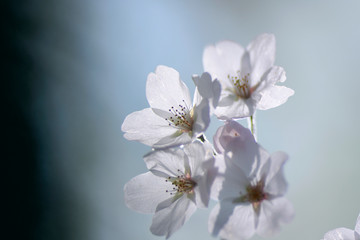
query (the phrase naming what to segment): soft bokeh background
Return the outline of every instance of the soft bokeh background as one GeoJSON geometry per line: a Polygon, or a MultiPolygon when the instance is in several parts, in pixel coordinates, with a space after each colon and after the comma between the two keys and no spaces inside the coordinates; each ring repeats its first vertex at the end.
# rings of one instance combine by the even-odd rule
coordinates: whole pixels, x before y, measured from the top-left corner
{"type": "MultiPolygon", "coordinates": [[[[148,107],[145,95],[146,78],[160,63],[178,69],[184,82],[194,91],[191,74],[202,74],[202,53],[205,46],[226,39],[233,40],[245,46],[260,33],[275,33],[277,44],[276,64],[283,67],[287,74],[286,86],[295,89],[295,95],[279,108],[257,113],[258,139],[261,145],[271,152],[283,150],[291,156],[284,170],[289,184],[288,197],[294,204],[297,216],[292,223],[283,227],[283,231],[271,239],[287,240],[320,239],[327,231],[337,227],[353,228],[360,209],[359,175],[360,171],[359,123],[360,55],[360,1],[305,0],[301,1],[242,1],[212,0],[196,1],[184,0],[132,1],[106,0],[50,1],[38,0],[33,1],[8,1],[10,25],[14,30],[10,36],[15,55],[27,61],[12,61],[6,71],[18,82],[12,85],[20,102],[15,108],[25,116],[22,121],[30,130],[24,134],[34,140],[22,141],[23,145],[33,144],[31,158],[19,155],[20,164],[28,162],[30,167],[21,167],[15,162],[12,169],[23,169],[18,175],[28,173],[33,182],[29,183],[24,175],[14,183],[28,184],[13,196],[19,201],[20,210],[30,221],[23,221],[35,239],[87,239],[92,240],[163,239],[150,234],[151,215],[143,215],[130,210],[124,205],[123,186],[131,178],[146,171],[142,158],[151,148],[138,143],[125,140],[122,136],[121,125],[125,117],[132,112],[148,107]],[[21,191],[27,192],[21,197],[21,191]]],[[[192,217],[171,239],[211,239],[207,229],[207,218],[211,209],[197,211],[192,217]]],[[[209,140],[222,123],[214,118],[207,133],[209,140]]],[[[22,219],[17,217],[13,221],[16,225],[22,219]]],[[[10,176],[17,176],[15,170],[10,176]]]]}

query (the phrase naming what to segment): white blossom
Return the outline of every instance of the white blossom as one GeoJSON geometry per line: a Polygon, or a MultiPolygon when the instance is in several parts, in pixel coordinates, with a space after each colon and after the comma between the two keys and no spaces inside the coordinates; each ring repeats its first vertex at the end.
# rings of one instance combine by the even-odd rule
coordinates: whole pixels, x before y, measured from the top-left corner
{"type": "Polygon", "coordinates": [[[276,107],[286,102],[289,97],[294,94],[294,91],[284,86],[279,86],[274,84],[286,81],[285,72],[283,68],[278,66],[274,66],[275,58],[275,37],[271,34],[262,34],[250,43],[245,50],[241,45],[234,42],[228,41],[223,41],[205,48],[203,55],[203,61],[204,71],[209,72],[212,76],[220,81],[222,88],[219,104],[215,112],[218,118],[223,119],[240,118],[252,116],[256,109],[264,110],[276,107]]]}
{"type": "Polygon", "coordinates": [[[198,141],[187,145],[182,148],[171,148],[153,151],[144,157],[145,162],[149,170],[149,172],[136,176],[127,183],[124,188],[126,205],[130,208],[141,213],[154,213],[152,224],[150,228],[151,232],[156,235],[169,237],[183,225],[187,221],[197,208],[203,208],[207,207],[209,201],[210,187],[214,178],[215,170],[213,165],[214,161],[213,157],[208,153],[212,150],[207,148],[198,141]]]}
{"type": "MultiPolygon", "coordinates": [[[[210,122],[209,105],[209,99],[201,96],[198,92],[206,92],[206,90],[199,91],[196,89],[193,103],[191,103],[191,99],[188,88],[180,78],[179,74],[175,69],[164,66],[158,66],[155,72],[148,75],[146,86],[146,96],[150,107],[130,114],[125,119],[122,125],[122,131],[125,132],[124,137],[129,140],[135,140],[155,148],[160,148],[185,144],[192,141],[201,135],[207,128],[210,122]]],[[[213,84],[209,74],[205,73],[198,79],[199,87],[207,87],[206,83],[213,84]]]]}

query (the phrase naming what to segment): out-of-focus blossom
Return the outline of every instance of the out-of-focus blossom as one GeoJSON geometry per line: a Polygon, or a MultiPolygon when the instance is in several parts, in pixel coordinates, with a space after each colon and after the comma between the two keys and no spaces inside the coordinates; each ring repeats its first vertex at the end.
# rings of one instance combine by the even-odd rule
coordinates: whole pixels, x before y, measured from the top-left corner
{"type": "Polygon", "coordinates": [[[251,132],[248,128],[243,127],[242,125],[237,122],[232,120],[228,120],[223,126],[219,127],[214,136],[213,137],[213,141],[215,150],[219,153],[223,153],[225,150],[225,148],[228,148],[229,143],[232,143],[234,139],[239,139],[238,144],[243,144],[244,152],[246,147],[248,153],[252,147],[254,150],[252,151],[257,151],[257,145],[253,136],[251,132]]]}
{"type": "Polygon", "coordinates": [[[217,164],[219,169],[219,173],[213,184],[212,191],[212,197],[220,201],[214,208],[211,213],[209,219],[209,231],[214,235],[218,235],[224,239],[247,239],[251,237],[256,233],[261,236],[265,237],[270,236],[278,232],[282,224],[289,223],[295,214],[292,205],[284,196],[287,189],[287,185],[283,173],[283,166],[288,158],[287,154],[280,152],[276,152],[271,155],[255,142],[249,130],[245,129],[239,124],[235,122],[229,122],[219,131],[224,134],[218,134],[221,140],[230,137],[230,140],[222,145],[223,158],[224,164],[219,163],[219,158],[217,164]]]}

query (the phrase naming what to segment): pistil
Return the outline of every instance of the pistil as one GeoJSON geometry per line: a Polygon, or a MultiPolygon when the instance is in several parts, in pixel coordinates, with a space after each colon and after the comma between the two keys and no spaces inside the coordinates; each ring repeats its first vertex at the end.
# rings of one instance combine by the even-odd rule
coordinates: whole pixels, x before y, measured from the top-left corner
{"type": "Polygon", "coordinates": [[[261,201],[268,199],[268,193],[264,192],[264,182],[265,181],[261,180],[254,185],[248,185],[246,188],[246,194],[239,197],[233,200],[233,203],[241,203],[248,202],[252,204],[253,208],[256,213],[259,213],[261,201]]]}

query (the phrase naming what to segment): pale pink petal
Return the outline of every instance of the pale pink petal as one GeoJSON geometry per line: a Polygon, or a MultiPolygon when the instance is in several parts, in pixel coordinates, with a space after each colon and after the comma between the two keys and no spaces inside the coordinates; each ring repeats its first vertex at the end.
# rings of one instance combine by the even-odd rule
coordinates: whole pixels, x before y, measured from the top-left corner
{"type": "Polygon", "coordinates": [[[159,236],[166,236],[166,239],[170,237],[173,233],[182,227],[185,222],[189,219],[191,215],[195,212],[196,208],[195,204],[189,199],[184,195],[178,199],[174,202],[168,207],[157,211],[153,217],[152,225],[151,225],[150,229],[153,234],[159,236]]]}
{"type": "Polygon", "coordinates": [[[262,146],[258,145],[258,147],[257,152],[255,157],[253,167],[252,165],[251,173],[250,175],[254,182],[258,182],[262,180],[265,180],[267,175],[270,173],[271,162],[270,159],[270,155],[262,146]]]}
{"type": "Polygon", "coordinates": [[[273,196],[279,196],[284,195],[287,189],[287,185],[283,171],[283,167],[285,163],[288,159],[288,155],[286,153],[282,152],[276,152],[272,154],[271,153],[270,159],[271,157],[271,164],[269,172],[267,175],[265,183],[265,191],[273,196]]]}
{"type": "Polygon", "coordinates": [[[237,198],[241,196],[246,192],[246,188],[250,183],[247,174],[236,164],[227,156],[225,156],[225,169],[219,169],[218,175],[215,179],[213,185],[211,189],[211,194],[212,198],[220,200],[230,198],[237,198]]]}
{"type": "Polygon", "coordinates": [[[214,156],[215,160],[215,167],[216,171],[214,172],[212,172],[214,179],[211,186],[210,197],[213,199],[218,201],[219,199],[219,194],[222,188],[223,183],[225,175],[226,166],[225,164],[224,155],[222,154],[218,154],[214,156]]]}
{"type": "Polygon", "coordinates": [[[179,74],[175,69],[165,66],[160,65],[156,68],[155,73],[150,73],[147,80],[146,87],[146,96],[148,101],[151,108],[155,108],[167,111],[172,107],[177,108],[179,104],[183,105],[185,104],[190,107],[192,102],[190,97],[188,88],[181,80],[179,74]]]}
{"type": "Polygon", "coordinates": [[[232,153],[231,160],[236,165],[246,173],[248,178],[253,180],[260,181],[264,176],[267,172],[269,162],[268,160],[270,156],[262,147],[255,142],[248,141],[244,141],[241,139],[235,138],[228,144],[228,148],[224,150],[232,153]]]}
{"type": "Polygon", "coordinates": [[[357,240],[354,235],[354,231],[346,228],[338,228],[333,230],[332,230],[326,233],[324,237],[324,240],[357,240]]]}
{"type": "Polygon", "coordinates": [[[210,214],[208,222],[208,226],[209,230],[214,236],[218,236],[223,239],[232,240],[242,240],[251,238],[255,232],[255,215],[251,204],[238,204],[236,205],[232,203],[232,200],[227,200],[219,203],[214,207],[210,214]]]}
{"type": "Polygon", "coordinates": [[[177,129],[169,127],[168,122],[154,113],[151,108],[147,108],[140,111],[133,112],[126,117],[122,125],[121,129],[124,133],[124,137],[128,140],[135,140],[147,145],[152,146],[163,138],[170,136],[176,135],[177,129]]]}
{"type": "Polygon", "coordinates": [[[277,233],[281,230],[281,226],[284,224],[290,223],[294,217],[294,210],[292,205],[286,198],[280,197],[282,198],[276,198],[270,201],[266,200],[262,201],[259,215],[259,219],[258,226],[256,231],[259,235],[263,237],[267,237],[272,236],[277,233]]]}
{"type": "Polygon", "coordinates": [[[224,126],[219,127],[215,134],[213,138],[214,147],[217,152],[219,153],[223,153],[226,148],[228,148],[228,146],[229,142],[233,140],[234,138],[238,138],[242,141],[245,142],[250,141],[248,142],[256,144],[255,140],[251,132],[248,128],[243,127],[242,125],[235,121],[231,120],[230,120],[226,122],[224,126]]]}
{"type": "Polygon", "coordinates": [[[154,213],[156,209],[158,204],[163,201],[172,197],[172,196],[165,191],[169,188],[169,183],[165,182],[165,178],[163,178],[156,176],[150,172],[148,172],[132,178],[129,182],[125,184],[124,188],[125,202],[126,206],[136,211],[143,213],[154,213]]]}

